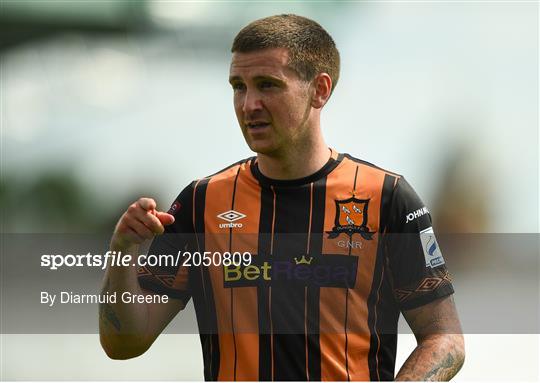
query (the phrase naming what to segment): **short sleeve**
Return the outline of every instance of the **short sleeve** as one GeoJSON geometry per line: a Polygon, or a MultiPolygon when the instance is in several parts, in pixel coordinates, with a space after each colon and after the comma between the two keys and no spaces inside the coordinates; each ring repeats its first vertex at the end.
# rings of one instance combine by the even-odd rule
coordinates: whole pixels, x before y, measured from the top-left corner
{"type": "Polygon", "coordinates": [[[156,236],[152,242],[147,255],[171,255],[169,262],[162,258],[162,265],[151,266],[147,265],[138,267],[138,280],[141,287],[159,294],[165,294],[172,298],[183,300],[184,306],[188,302],[191,296],[189,289],[189,271],[187,267],[181,265],[182,258],[176,255],[180,252],[189,251],[193,246],[193,232],[194,234],[192,215],[193,193],[193,184],[189,184],[178,196],[167,212],[175,217],[175,221],[173,224],[166,226],[164,234],[156,236]]]}
{"type": "Polygon", "coordinates": [[[385,235],[385,248],[389,263],[392,279],[393,291],[401,310],[409,310],[426,304],[436,299],[449,295],[454,292],[451,280],[433,230],[431,216],[427,208],[407,181],[401,177],[397,182],[393,192],[387,229],[385,235]]]}

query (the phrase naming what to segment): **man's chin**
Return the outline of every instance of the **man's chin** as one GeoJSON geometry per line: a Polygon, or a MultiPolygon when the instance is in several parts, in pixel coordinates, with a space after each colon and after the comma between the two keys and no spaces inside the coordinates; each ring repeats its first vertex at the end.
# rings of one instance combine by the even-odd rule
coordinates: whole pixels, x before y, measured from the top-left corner
{"type": "Polygon", "coordinates": [[[248,142],[248,145],[251,150],[257,154],[270,155],[275,152],[277,148],[273,144],[269,143],[259,142],[248,142]]]}

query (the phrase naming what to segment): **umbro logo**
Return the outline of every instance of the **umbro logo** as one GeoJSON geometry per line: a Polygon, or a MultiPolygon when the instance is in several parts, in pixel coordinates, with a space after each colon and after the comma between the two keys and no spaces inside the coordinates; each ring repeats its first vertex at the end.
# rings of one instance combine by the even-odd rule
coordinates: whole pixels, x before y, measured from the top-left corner
{"type": "Polygon", "coordinates": [[[217,215],[217,217],[223,220],[229,222],[227,223],[220,223],[219,226],[221,228],[239,228],[243,226],[242,223],[238,223],[234,222],[237,221],[241,219],[246,217],[246,215],[242,213],[232,210],[230,210],[217,215]]]}
{"type": "Polygon", "coordinates": [[[246,215],[239,212],[232,210],[230,210],[217,215],[217,217],[229,222],[233,222],[243,218],[247,216],[246,215]]]}

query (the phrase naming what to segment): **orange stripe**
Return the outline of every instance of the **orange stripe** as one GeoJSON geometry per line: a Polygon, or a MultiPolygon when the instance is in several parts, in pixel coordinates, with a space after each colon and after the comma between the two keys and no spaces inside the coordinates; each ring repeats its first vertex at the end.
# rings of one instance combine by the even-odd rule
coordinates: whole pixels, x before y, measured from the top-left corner
{"type": "Polygon", "coordinates": [[[371,240],[363,240],[363,247],[360,255],[361,259],[357,273],[357,281],[354,289],[349,296],[349,308],[354,315],[349,315],[349,337],[351,354],[349,360],[349,369],[351,380],[369,380],[369,372],[368,357],[370,345],[370,330],[368,324],[368,313],[367,300],[369,296],[374,276],[376,258],[379,238],[380,208],[385,172],[373,167],[358,163],[358,178],[356,190],[356,198],[363,199],[369,199],[367,226],[371,232],[375,232],[371,240]],[[351,353],[355,349],[355,356],[351,353]]]}
{"type": "MultiPolygon", "coordinates": [[[[345,320],[345,296],[343,288],[321,288],[320,293],[320,338],[321,360],[321,380],[336,380],[347,381],[345,366],[345,335],[343,331],[343,324],[345,320]]],[[[335,201],[351,198],[355,170],[356,166],[345,166],[343,161],[327,178],[324,226],[324,232],[331,231],[334,226],[336,211],[335,201]]],[[[323,254],[348,254],[348,249],[338,246],[337,242],[343,235],[335,239],[328,239],[328,234],[323,234],[323,254]]]]}
{"type": "MultiPolygon", "coordinates": [[[[324,230],[330,232],[335,225],[336,211],[335,201],[352,198],[354,188],[354,197],[358,199],[369,199],[367,228],[374,233],[371,240],[364,239],[358,234],[353,234],[352,241],[361,243],[361,248],[339,247],[338,240],[349,240],[348,234],[342,234],[334,239],[329,239],[325,234],[323,242],[323,252],[327,254],[339,254],[359,256],[355,287],[348,292],[347,338],[347,346],[349,374],[351,380],[369,380],[368,356],[370,344],[370,333],[368,323],[368,313],[367,300],[371,288],[377,252],[379,219],[382,188],[385,172],[379,169],[344,158],[342,162],[327,178],[327,191],[324,230]],[[358,170],[356,186],[353,182],[357,166],[358,170]]],[[[321,380],[347,380],[347,372],[345,368],[345,332],[344,334],[346,295],[341,288],[323,288],[320,295],[321,303],[320,321],[321,325],[321,380]]]]}
{"type": "MultiPolygon", "coordinates": [[[[240,164],[211,177],[207,187],[205,213],[205,239],[206,251],[224,253],[229,251],[229,237],[227,228],[219,228],[219,224],[225,222],[216,216],[226,211],[230,210],[235,178],[240,164]]],[[[212,284],[216,312],[220,347],[220,366],[218,380],[234,380],[234,362],[235,346],[232,333],[231,308],[231,295],[228,289],[224,289],[223,266],[214,266],[208,268],[212,284]]]]}
{"type": "MultiPolygon", "coordinates": [[[[258,305],[257,287],[243,287],[234,289],[234,297],[233,306],[237,356],[236,380],[247,381],[255,381],[259,379],[259,348],[258,305]]],[[[250,179],[246,176],[249,171],[249,164],[245,170],[241,170],[237,181],[234,210],[247,215],[239,221],[244,225],[240,228],[234,228],[232,238],[231,249],[242,253],[247,252],[257,255],[258,247],[258,232],[261,204],[261,188],[254,189],[250,179]]]]}

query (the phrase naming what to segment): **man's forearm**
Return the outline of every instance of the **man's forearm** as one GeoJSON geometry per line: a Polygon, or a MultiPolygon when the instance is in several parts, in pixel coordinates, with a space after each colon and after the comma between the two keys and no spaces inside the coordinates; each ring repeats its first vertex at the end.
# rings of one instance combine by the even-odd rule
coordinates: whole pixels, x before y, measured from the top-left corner
{"type": "Polygon", "coordinates": [[[462,335],[458,334],[444,334],[430,337],[421,341],[403,365],[396,377],[396,381],[447,381],[454,377],[461,368],[464,362],[464,344],[462,335]]]}
{"type": "MultiPolygon", "coordinates": [[[[147,315],[146,304],[142,303],[122,303],[122,300],[117,299],[116,303],[104,303],[100,304],[100,329],[107,334],[115,335],[130,334],[141,334],[146,329],[147,315]]],[[[105,279],[102,294],[114,293],[118,296],[125,292],[140,295],[142,292],[136,280],[136,274],[135,270],[128,270],[126,267],[123,271],[115,267],[108,270],[105,279]]]]}
{"type": "MultiPolygon", "coordinates": [[[[99,325],[101,342],[108,355],[114,358],[127,358],[139,355],[144,351],[147,343],[146,337],[148,318],[147,306],[143,303],[139,303],[127,304],[117,300],[117,303],[101,303],[99,307],[99,325]]],[[[126,267],[115,266],[109,268],[106,274],[102,293],[114,293],[120,294],[127,291],[137,295],[142,293],[138,282],[135,268],[130,266],[126,267]]],[[[136,253],[135,249],[131,249],[132,253],[136,253]]]]}

